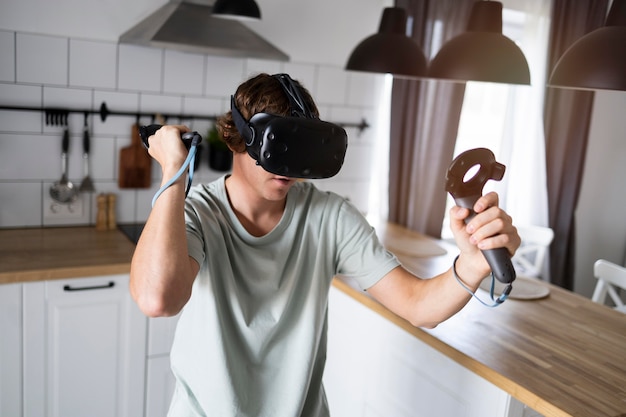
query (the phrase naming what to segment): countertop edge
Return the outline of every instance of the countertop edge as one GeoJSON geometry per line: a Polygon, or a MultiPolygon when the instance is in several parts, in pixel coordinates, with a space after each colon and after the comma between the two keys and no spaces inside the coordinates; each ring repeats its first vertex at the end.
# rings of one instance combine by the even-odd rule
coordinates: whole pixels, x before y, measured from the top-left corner
{"type": "Polygon", "coordinates": [[[17,271],[0,273],[0,284],[8,284],[67,279],[90,277],[106,275],[126,274],[130,272],[130,263],[120,263],[116,264],[97,265],[70,267],[51,269],[37,269],[25,271],[17,271]]]}

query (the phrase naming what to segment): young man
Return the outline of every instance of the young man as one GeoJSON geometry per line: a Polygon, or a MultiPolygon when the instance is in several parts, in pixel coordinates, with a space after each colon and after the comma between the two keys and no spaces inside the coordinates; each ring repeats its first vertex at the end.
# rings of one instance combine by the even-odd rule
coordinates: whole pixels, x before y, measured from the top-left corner
{"type": "MultiPolygon", "coordinates": [[[[381,303],[416,326],[433,327],[453,315],[467,303],[471,295],[455,280],[452,268],[439,276],[425,280],[410,274],[379,242],[373,229],[356,209],[336,194],[319,191],[311,183],[266,172],[246,151],[246,145],[229,112],[218,120],[218,130],[234,154],[232,173],[212,183],[194,187],[185,200],[185,181],[181,178],[159,196],[142,233],[132,261],[130,290],[143,313],[152,317],[175,315],[183,309],[171,353],[172,369],[177,381],[169,416],[265,416],[270,417],[329,416],[322,381],[326,352],[327,297],[333,276],[340,274],[350,276],[381,303]]],[[[451,227],[461,253],[456,264],[457,275],[474,291],[490,270],[480,250],[505,246],[512,255],[521,242],[509,216],[498,207],[498,195],[491,193],[479,199],[474,208],[477,214],[467,226],[463,222],[469,210],[456,207],[451,210],[451,227]]],[[[290,101],[276,76],[261,74],[239,85],[233,103],[247,121],[257,113],[291,115],[290,101]]],[[[183,126],[164,126],[150,137],[149,153],[161,164],[164,183],[174,176],[188,155],[179,137],[188,129],[183,126]]],[[[297,82],[306,105],[317,116],[317,109],[308,92],[297,82]]]]}

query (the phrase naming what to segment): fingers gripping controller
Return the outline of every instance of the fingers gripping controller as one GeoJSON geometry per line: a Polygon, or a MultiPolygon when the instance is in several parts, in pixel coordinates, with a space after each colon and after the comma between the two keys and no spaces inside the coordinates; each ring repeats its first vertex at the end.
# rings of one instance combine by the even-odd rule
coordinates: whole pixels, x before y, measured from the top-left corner
{"type": "MultiPolygon", "coordinates": [[[[505,166],[497,162],[492,152],[485,148],[477,148],[466,151],[455,158],[448,169],[446,177],[446,189],[452,196],[458,206],[470,209],[470,214],[464,222],[468,223],[476,214],[473,210],[473,206],[482,195],[482,191],[486,182],[491,179],[498,181],[502,179],[505,171],[505,166]],[[478,166],[479,170],[470,179],[466,180],[469,171],[478,166]]],[[[495,277],[502,283],[509,284],[515,280],[516,274],[509,254],[506,248],[498,248],[482,251],[495,277]]]]}
{"type": "MultiPolygon", "coordinates": [[[[158,124],[154,124],[146,126],[139,126],[139,133],[142,139],[145,148],[149,148],[148,138],[156,133],[162,126],[158,124]]],[[[198,145],[202,141],[202,137],[198,133],[194,131],[195,132],[186,132],[181,135],[181,139],[188,151],[193,144],[198,145]]]]}
{"type": "MultiPolygon", "coordinates": [[[[152,200],[152,206],[154,207],[156,200],[160,195],[188,170],[188,177],[185,195],[186,197],[189,192],[193,179],[195,167],[195,158],[198,146],[202,140],[202,136],[195,132],[186,132],[181,135],[181,139],[189,152],[187,157],[183,164],[177,173],[162,186],[155,194],[152,200]]],[[[157,124],[151,124],[153,125],[139,127],[139,133],[146,149],[149,148],[148,138],[156,133],[162,126],[157,124]]]]}

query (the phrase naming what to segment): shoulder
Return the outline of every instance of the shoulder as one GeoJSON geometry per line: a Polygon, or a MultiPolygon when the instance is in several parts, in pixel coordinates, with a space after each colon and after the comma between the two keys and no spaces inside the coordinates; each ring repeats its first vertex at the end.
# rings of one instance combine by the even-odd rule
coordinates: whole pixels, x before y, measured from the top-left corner
{"type": "Polygon", "coordinates": [[[346,198],[332,191],[320,190],[313,182],[298,182],[294,187],[297,189],[298,201],[303,204],[295,203],[301,206],[305,206],[310,218],[317,218],[319,221],[331,223],[337,232],[348,233],[354,228],[370,230],[371,227],[363,214],[346,198]]]}
{"type": "Polygon", "coordinates": [[[225,177],[221,177],[211,182],[199,184],[192,187],[191,188],[185,201],[187,205],[192,205],[205,204],[212,201],[217,202],[227,200],[226,196],[225,177]]]}
{"type": "Polygon", "coordinates": [[[224,183],[224,176],[214,181],[193,186],[190,190],[185,202],[185,212],[187,220],[203,218],[212,218],[216,217],[221,218],[228,216],[228,200],[224,183]]]}

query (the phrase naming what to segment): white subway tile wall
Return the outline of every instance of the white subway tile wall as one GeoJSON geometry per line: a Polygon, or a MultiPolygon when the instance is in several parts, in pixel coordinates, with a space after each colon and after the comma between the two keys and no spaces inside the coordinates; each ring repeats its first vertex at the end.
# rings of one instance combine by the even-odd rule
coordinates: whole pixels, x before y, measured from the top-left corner
{"type": "Polygon", "coordinates": [[[153,92],[157,93],[161,91],[162,83],[162,70],[163,50],[146,48],[129,45],[119,45],[118,66],[118,88],[122,90],[135,90],[145,92],[153,92]]]}
{"type": "MultiPolygon", "coordinates": [[[[240,82],[257,73],[287,72],[303,83],[317,101],[323,119],[335,122],[360,123],[364,118],[370,127],[361,132],[356,128],[348,127],[349,145],[344,166],[338,175],[330,179],[314,181],[319,188],[336,192],[348,198],[365,214],[368,210],[370,177],[376,157],[373,153],[378,120],[378,103],[382,102],[384,80],[382,75],[348,72],[341,68],[314,64],[211,56],[105,42],[5,31],[0,31],[0,106],[11,106],[99,110],[103,102],[110,111],[150,113],[190,114],[213,116],[228,111],[230,96],[240,82]]],[[[151,200],[159,185],[160,171],[157,163],[152,164],[152,186],[147,189],[120,189],[117,184],[119,151],[131,143],[131,127],[136,122],[147,124],[153,122],[153,117],[111,115],[103,122],[97,113],[87,117],[91,140],[90,172],[97,192],[79,196],[83,215],[64,219],[45,217],[50,205],[49,187],[61,177],[61,148],[62,126],[46,123],[44,112],[0,109],[0,228],[95,224],[97,193],[117,193],[116,215],[118,223],[144,222],[150,211],[151,200]]],[[[83,113],[71,113],[68,119],[70,146],[68,158],[69,178],[77,187],[83,177],[82,131],[85,120],[83,113]]],[[[210,170],[205,149],[193,183],[212,181],[225,173],[210,170]]],[[[182,122],[205,135],[212,121],[184,119],[168,122],[182,122]]]]}
{"type": "Polygon", "coordinates": [[[20,83],[29,83],[53,85],[68,85],[68,72],[69,40],[65,38],[26,34],[17,34],[16,39],[16,48],[15,52],[16,60],[16,81],[20,83]]]}
{"type": "Polygon", "coordinates": [[[15,38],[12,32],[0,31],[0,51],[2,51],[2,58],[0,61],[0,81],[15,81],[15,38]]]}

